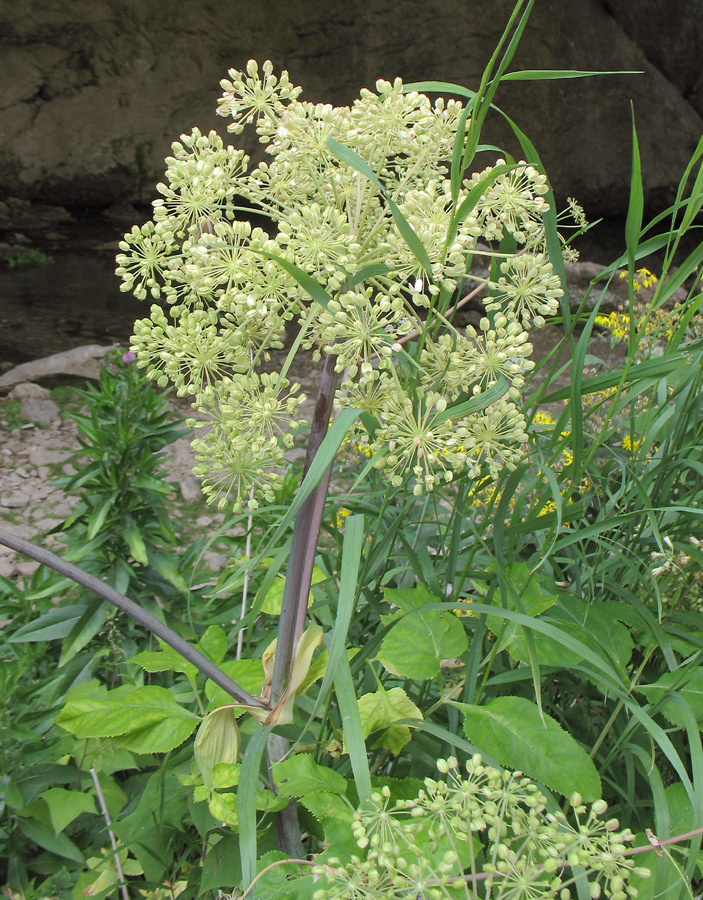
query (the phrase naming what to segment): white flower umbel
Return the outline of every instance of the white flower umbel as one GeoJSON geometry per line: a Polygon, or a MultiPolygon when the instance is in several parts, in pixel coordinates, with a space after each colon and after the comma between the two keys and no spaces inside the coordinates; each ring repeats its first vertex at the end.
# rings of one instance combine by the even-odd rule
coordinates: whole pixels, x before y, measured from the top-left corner
{"type": "Polygon", "coordinates": [[[452,186],[449,166],[463,105],[406,91],[400,79],[379,82],[348,107],[305,102],[286,72],[274,74],[272,64],[249,62],[244,71],[230,69],[217,112],[230,118],[229,131],[237,134],[250,125],[266,146],[266,159],[251,169],[244,151],[228,145],[213,130],[206,135],[196,128],[173,145],[151,222],[124,235],[117,261],[123,289],[156,301],[150,316],[136,323],[132,349],[149,376],[190,396],[212,429],[194,442],[207,496],[223,505],[230,496],[236,510],[272,498],[292,429],[299,425],[299,386],[259,370],[282,345],[286,327],[304,327],[300,351],[312,350],[315,359],[333,355],[336,371],[346,373],[333,406],[360,408],[374,420],[369,436],[356,432],[394,486],[409,478],[415,493],[427,492],[465,470],[473,476],[516,464],[525,434],[517,404],[531,363],[528,331],[557,311],[560,284],[543,252],[546,176],[523,161],[493,176],[491,167],[452,186]],[[456,329],[452,323],[453,290],[469,281],[485,284],[470,268],[479,241],[490,244],[508,235],[520,248],[518,255],[501,254],[501,271],[479,328],[456,329]],[[483,394],[503,377],[507,394],[471,417],[458,412],[465,400],[483,394]],[[291,267],[314,280],[328,295],[322,304],[313,300],[291,267]],[[457,213],[480,180],[484,186],[472,209],[457,213]],[[330,139],[353,151],[360,163],[349,164],[330,139]],[[252,213],[269,221],[265,230],[250,223],[252,213]]]}

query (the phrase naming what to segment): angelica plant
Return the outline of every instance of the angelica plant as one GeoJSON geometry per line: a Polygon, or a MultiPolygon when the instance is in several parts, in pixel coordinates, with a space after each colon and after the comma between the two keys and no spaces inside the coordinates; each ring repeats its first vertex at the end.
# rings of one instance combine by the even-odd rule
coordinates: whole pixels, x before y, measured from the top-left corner
{"type": "Polygon", "coordinates": [[[543,251],[546,177],[526,162],[497,165],[453,183],[449,163],[466,112],[457,100],[430,99],[395,82],[380,81],[348,108],[305,102],[285,71],[276,77],[271,63],[249,62],[245,71],[230,70],[217,112],[230,118],[229,131],[237,134],[251,124],[266,145],[267,160],[252,168],[244,152],[197,128],[174,144],[151,223],[132,229],[121,242],[117,270],[124,290],[159,301],[136,326],[131,348],[151,379],[172,384],[206,416],[209,432],[194,442],[207,498],[237,511],[271,499],[304,395],[284,374],[259,374],[283,343],[285,327],[299,328],[301,352],[333,358],[336,379],[334,408],[352,407],[372,414],[353,427],[393,486],[409,478],[417,495],[460,474],[514,467],[525,437],[525,421],[519,409],[520,390],[532,365],[528,332],[556,312],[562,287],[543,251]],[[489,289],[480,330],[453,325],[457,290],[472,281],[489,289]],[[495,280],[472,271],[472,262],[478,254],[499,255],[495,280]],[[508,236],[518,252],[498,252],[495,244],[508,236]],[[267,230],[249,224],[252,212],[268,218],[267,230]],[[498,386],[505,385],[472,405],[465,402],[498,386]]]}
{"type": "Polygon", "coordinates": [[[588,808],[577,793],[570,799],[570,814],[547,811],[547,800],[536,785],[519,772],[502,771],[484,764],[479,754],[468,760],[463,774],[456,757],[436,762],[443,780],[426,778],[417,798],[393,801],[388,786],[373,795],[371,804],[355,814],[352,830],[361,853],[345,865],[333,857],[315,870],[319,879],[313,900],[351,900],[362,896],[368,900],[415,897],[432,900],[450,897],[482,897],[488,900],[527,900],[531,898],[567,900],[577,894],[576,882],[580,879],[579,897],[586,881],[588,896],[625,900],[637,897],[637,889],[628,883],[630,876],[649,877],[649,869],[637,866],[627,847],[635,837],[629,829],[620,830],[617,819],[604,819],[608,804],[599,799],[588,808]]]}
{"type": "MultiPolygon", "coordinates": [[[[274,498],[293,430],[302,426],[301,407],[306,398],[290,375],[297,351],[323,362],[304,469],[309,472],[334,412],[395,490],[408,484],[417,497],[464,474],[471,478],[515,468],[526,438],[526,421],[519,407],[520,391],[533,364],[528,332],[558,310],[561,284],[544,254],[547,180],[534,166],[499,159],[493,167],[466,178],[470,108],[404,88],[402,81],[379,81],[348,108],[305,102],[286,72],[275,76],[272,64],[249,61],[245,71],[230,69],[218,107],[234,135],[251,125],[266,146],[266,160],[251,169],[246,153],[196,129],[173,144],[152,221],[125,234],[117,261],[123,290],[154,299],[150,316],[136,322],[131,350],[149,377],[190,397],[208,431],[193,441],[205,495],[220,506],[251,513],[274,498]],[[455,325],[462,290],[469,284],[488,293],[479,330],[455,325]],[[269,371],[272,351],[281,351],[288,328],[297,335],[280,371],[269,371]],[[475,273],[472,260],[482,255],[497,259],[489,275],[475,273]],[[251,223],[254,214],[268,221],[266,230],[251,223]]],[[[269,724],[279,724],[307,615],[307,602],[330,473],[329,467],[305,497],[294,524],[269,696],[269,724]]],[[[301,856],[300,833],[289,808],[278,813],[279,846],[293,856],[301,856]]],[[[288,743],[274,733],[266,744],[270,766],[288,754],[288,743]]]]}

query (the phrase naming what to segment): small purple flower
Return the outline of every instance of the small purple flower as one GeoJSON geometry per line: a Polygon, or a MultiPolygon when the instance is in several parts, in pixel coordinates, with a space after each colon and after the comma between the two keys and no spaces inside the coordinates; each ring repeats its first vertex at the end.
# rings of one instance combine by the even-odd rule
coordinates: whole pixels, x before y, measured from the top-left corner
{"type": "Polygon", "coordinates": [[[134,353],[130,351],[122,354],[122,361],[126,364],[132,363],[136,358],[134,353]]]}

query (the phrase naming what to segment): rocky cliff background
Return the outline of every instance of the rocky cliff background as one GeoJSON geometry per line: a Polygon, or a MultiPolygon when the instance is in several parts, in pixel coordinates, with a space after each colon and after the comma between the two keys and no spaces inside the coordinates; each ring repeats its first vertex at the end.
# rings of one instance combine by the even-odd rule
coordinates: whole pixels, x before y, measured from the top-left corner
{"type": "MultiPolygon", "coordinates": [[[[475,87],[512,9],[512,0],[348,0],[342,4],[315,0],[69,0],[0,0],[0,201],[11,199],[0,211],[7,218],[20,200],[72,208],[107,209],[116,204],[150,202],[172,140],[195,125],[225,131],[226,122],[214,114],[221,77],[250,58],[269,58],[305,88],[305,98],[340,103],[352,102],[360,86],[372,86],[378,77],[449,80],[475,87]]],[[[591,218],[623,215],[627,203],[631,153],[630,101],[636,114],[648,209],[654,212],[673,197],[676,184],[703,131],[703,0],[538,0],[512,67],[639,71],[643,74],[503,85],[496,101],[536,143],[559,198],[577,196],[591,218]]],[[[488,137],[504,144],[510,136],[497,119],[490,123],[488,137]]]]}

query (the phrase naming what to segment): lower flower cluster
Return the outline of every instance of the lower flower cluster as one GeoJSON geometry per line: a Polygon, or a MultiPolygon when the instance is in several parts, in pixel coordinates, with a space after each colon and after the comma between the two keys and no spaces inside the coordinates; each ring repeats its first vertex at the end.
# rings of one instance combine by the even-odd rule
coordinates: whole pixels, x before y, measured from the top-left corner
{"type": "Polygon", "coordinates": [[[456,895],[489,897],[493,900],[571,900],[577,877],[587,879],[589,896],[623,900],[637,897],[637,889],[629,883],[630,876],[649,877],[649,869],[636,866],[627,849],[634,836],[629,829],[620,830],[617,819],[606,819],[607,803],[598,800],[587,808],[579,794],[572,795],[570,815],[547,810],[547,800],[536,785],[519,772],[502,771],[484,764],[479,754],[467,761],[464,775],[455,757],[436,763],[443,780],[425,779],[425,786],[414,799],[393,799],[389,786],[374,794],[371,805],[356,814],[352,828],[362,854],[343,864],[334,858],[316,869],[318,879],[314,900],[382,900],[416,898],[436,900],[456,895]]]}

